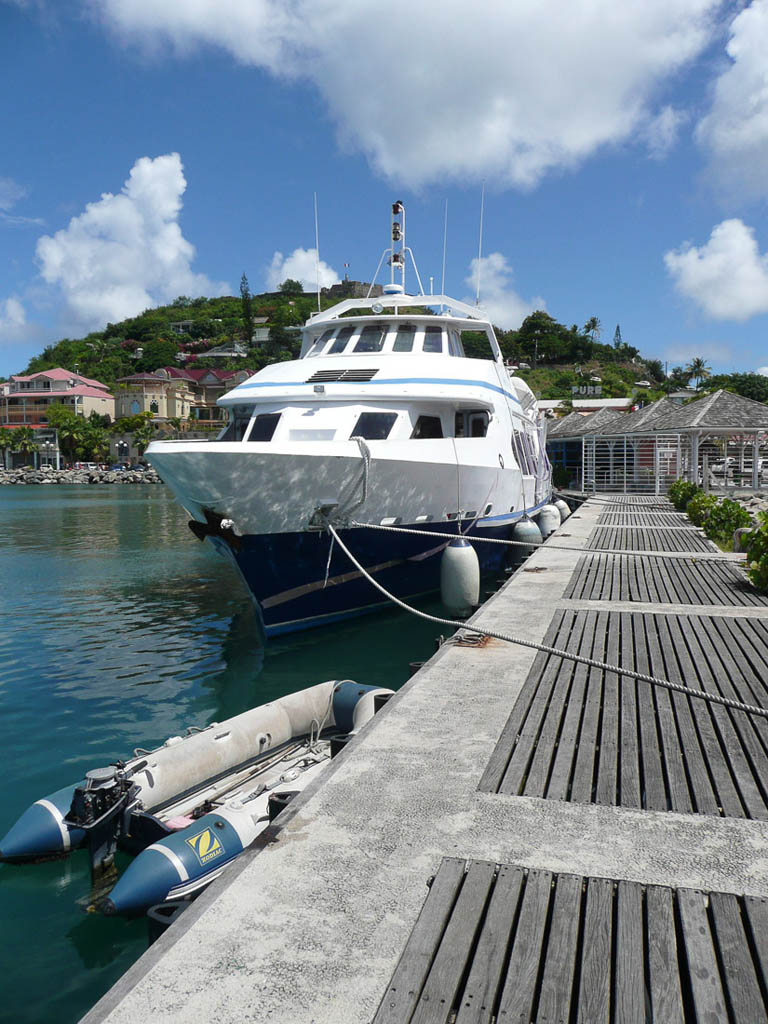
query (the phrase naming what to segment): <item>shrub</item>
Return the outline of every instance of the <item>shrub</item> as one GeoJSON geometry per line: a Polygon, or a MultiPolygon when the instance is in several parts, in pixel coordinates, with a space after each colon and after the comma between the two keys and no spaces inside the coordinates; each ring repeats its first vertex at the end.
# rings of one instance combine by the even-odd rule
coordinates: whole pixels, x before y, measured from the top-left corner
{"type": "Polygon", "coordinates": [[[747,574],[751,582],[758,588],[762,590],[768,590],[768,512],[760,511],[757,516],[758,522],[757,526],[747,534],[745,539],[746,543],[748,567],[747,574]]]}
{"type": "Polygon", "coordinates": [[[718,499],[714,496],[700,492],[691,498],[688,503],[686,511],[692,523],[696,526],[700,527],[704,525],[712,511],[718,503],[718,499]]]}
{"type": "Polygon", "coordinates": [[[708,515],[704,526],[706,535],[713,539],[728,542],[732,541],[734,531],[739,528],[748,526],[751,521],[750,515],[739,503],[726,498],[716,504],[708,515]]]}
{"type": "Polygon", "coordinates": [[[678,511],[685,511],[689,502],[699,491],[697,485],[692,482],[681,479],[677,479],[668,489],[668,497],[678,511]]]}

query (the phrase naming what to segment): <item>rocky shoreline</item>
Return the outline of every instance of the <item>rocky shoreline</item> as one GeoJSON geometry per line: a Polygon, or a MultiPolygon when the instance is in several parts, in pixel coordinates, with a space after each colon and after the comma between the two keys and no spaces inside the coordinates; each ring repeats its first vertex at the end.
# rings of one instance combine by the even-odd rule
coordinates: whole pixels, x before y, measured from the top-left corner
{"type": "Polygon", "coordinates": [[[72,469],[66,470],[57,470],[51,467],[43,467],[39,469],[23,468],[14,470],[0,469],[0,485],[46,485],[69,484],[158,484],[162,481],[151,467],[145,470],[131,469],[120,471],[72,469]]]}

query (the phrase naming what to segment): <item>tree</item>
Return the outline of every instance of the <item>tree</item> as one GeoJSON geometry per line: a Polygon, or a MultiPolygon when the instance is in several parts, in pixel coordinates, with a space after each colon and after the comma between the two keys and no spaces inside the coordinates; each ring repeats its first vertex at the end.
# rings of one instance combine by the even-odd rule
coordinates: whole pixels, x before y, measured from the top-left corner
{"type": "Polygon", "coordinates": [[[617,323],[613,338],[613,347],[617,350],[622,348],[623,344],[622,336],[621,333],[620,326],[617,323]]]}
{"type": "Polygon", "coordinates": [[[19,427],[11,433],[12,451],[16,451],[24,455],[33,455],[37,453],[38,449],[34,439],[34,431],[28,427],[19,427]]]}
{"type": "Polygon", "coordinates": [[[254,331],[254,322],[252,298],[249,288],[248,280],[244,272],[241,277],[240,290],[243,325],[243,340],[250,346],[254,331]]]}
{"type": "Polygon", "coordinates": [[[134,446],[138,448],[140,455],[143,455],[146,449],[155,437],[155,429],[149,421],[146,421],[140,428],[133,433],[134,446]]]}
{"type": "Polygon", "coordinates": [[[691,374],[683,366],[675,366],[670,370],[667,380],[670,388],[686,388],[690,381],[691,374]]]}
{"type": "Polygon", "coordinates": [[[593,316],[584,324],[583,332],[591,336],[593,341],[596,341],[601,332],[601,323],[599,318],[593,316]]]}
{"type": "Polygon", "coordinates": [[[710,367],[702,357],[695,357],[686,368],[686,372],[695,380],[695,386],[698,391],[701,381],[711,375],[710,367]]]}
{"type": "Polygon", "coordinates": [[[302,294],[304,290],[301,282],[294,279],[286,279],[280,284],[279,289],[280,292],[286,294],[302,294]]]}
{"type": "Polygon", "coordinates": [[[653,381],[663,382],[664,378],[664,367],[662,361],[658,359],[653,359],[651,360],[646,360],[645,364],[647,372],[653,381]]]}

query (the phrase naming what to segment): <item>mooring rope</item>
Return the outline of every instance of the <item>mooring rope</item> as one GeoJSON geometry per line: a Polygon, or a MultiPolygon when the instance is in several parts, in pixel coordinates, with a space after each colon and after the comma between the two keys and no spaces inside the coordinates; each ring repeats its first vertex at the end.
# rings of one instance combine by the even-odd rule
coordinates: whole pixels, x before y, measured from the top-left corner
{"type": "MultiPolygon", "coordinates": [[[[557,648],[472,624],[474,632],[578,663],[623,677],[628,677],[675,692],[757,716],[768,718],[768,709],[744,703],[722,695],[709,693],[632,669],[614,665],[557,648]]],[[[341,539],[333,524],[326,518],[326,529],[359,572],[385,597],[403,609],[419,617],[437,624],[466,630],[466,622],[438,617],[414,608],[388,591],[362,566],[341,539]]],[[[456,535],[448,535],[454,540],[456,535]]]]}
{"type": "MultiPolygon", "coordinates": [[[[636,556],[665,559],[702,560],[737,565],[742,563],[715,552],[675,552],[593,548],[587,549],[581,547],[549,543],[545,541],[518,541],[472,535],[469,540],[485,543],[532,548],[547,545],[547,550],[577,551],[585,555],[615,555],[636,556]]],[[[455,540],[457,535],[443,532],[420,530],[411,528],[361,522],[354,520],[350,520],[348,526],[390,532],[410,534],[417,536],[455,540]]]]}

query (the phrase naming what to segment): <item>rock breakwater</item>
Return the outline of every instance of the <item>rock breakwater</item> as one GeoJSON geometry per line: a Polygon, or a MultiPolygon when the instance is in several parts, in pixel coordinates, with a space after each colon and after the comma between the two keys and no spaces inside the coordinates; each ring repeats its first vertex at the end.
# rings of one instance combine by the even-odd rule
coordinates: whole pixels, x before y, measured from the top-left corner
{"type": "Polygon", "coordinates": [[[51,467],[45,467],[34,469],[26,467],[12,470],[0,469],[0,485],[49,485],[72,484],[157,484],[161,482],[156,472],[151,468],[146,470],[130,469],[120,471],[72,469],[57,470],[51,467]]]}

